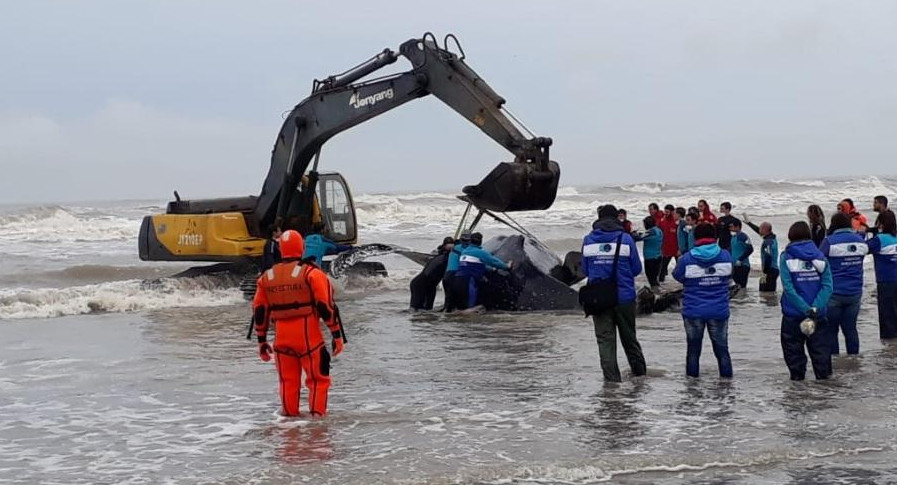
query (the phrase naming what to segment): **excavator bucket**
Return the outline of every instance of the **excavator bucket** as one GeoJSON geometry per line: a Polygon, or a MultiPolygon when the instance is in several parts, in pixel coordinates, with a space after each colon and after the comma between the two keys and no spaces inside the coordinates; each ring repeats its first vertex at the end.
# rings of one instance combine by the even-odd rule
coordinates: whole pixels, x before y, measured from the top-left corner
{"type": "Polygon", "coordinates": [[[464,186],[463,191],[467,198],[476,208],[498,212],[506,212],[540,210],[548,209],[554,202],[557,192],[560,174],[559,164],[549,160],[547,170],[540,170],[535,163],[502,162],[489,173],[478,185],[464,186]]]}

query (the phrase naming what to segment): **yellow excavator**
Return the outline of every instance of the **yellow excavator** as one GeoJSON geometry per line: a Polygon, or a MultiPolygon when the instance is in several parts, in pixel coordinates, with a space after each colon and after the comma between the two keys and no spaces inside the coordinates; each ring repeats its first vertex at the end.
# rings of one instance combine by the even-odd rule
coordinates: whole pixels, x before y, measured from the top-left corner
{"type": "Polygon", "coordinates": [[[465,55],[456,37],[449,33],[440,46],[434,34],[428,33],[421,38],[404,41],[397,53],[389,49],[345,72],[314,81],[311,94],[288,114],[274,143],[268,175],[258,196],[196,200],[182,200],[177,192],[164,213],[144,217],[139,234],[139,257],[146,261],[195,261],[233,263],[255,263],[262,257],[264,246],[274,228],[296,229],[305,235],[315,230],[337,243],[354,245],[357,241],[357,227],[351,191],[341,174],[318,172],[321,147],[333,136],[415,99],[432,94],[471,122],[514,155],[514,161],[500,163],[477,185],[464,187],[462,199],[483,211],[504,212],[548,209],[555,199],[560,173],[558,164],[549,158],[550,138],[537,137],[504,108],[505,101],[464,62],[465,55]],[[402,56],[412,65],[409,71],[367,80],[371,74],[397,61],[402,56]],[[450,40],[456,47],[457,53],[448,50],[450,40]]]}

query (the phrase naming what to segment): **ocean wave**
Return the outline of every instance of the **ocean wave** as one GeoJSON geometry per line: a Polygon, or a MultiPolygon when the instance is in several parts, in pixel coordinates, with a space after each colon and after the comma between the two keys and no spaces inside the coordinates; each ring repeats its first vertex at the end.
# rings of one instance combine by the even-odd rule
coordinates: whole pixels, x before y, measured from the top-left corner
{"type": "Polygon", "coordinates": [[[630,185],[623,185],[615,187],[619,190],[626,192],[649,194],[657,194],[663,192],[666,187],[666,183],[656,182],[651,183],[642,183],[630,185]]]}
{"type": "Polygon", "coordinates": [[[130,280],[61,288],[22,288],[0,289],[0,320],[16,319],[45,318],[94,313],[119,313],[178,307],[209,307],[243,303],[242,295],[237,286],[239,282],[236,278],[225,275],[216,275],[193,278],[170,278],[150,280],[130,280]]]}
{"type": "Polygon", "coordinates": [[[41,206],[0,214],[0,241],[13,242],[62,243],[126,240],[135,240],[139,231],[140,221],[110,214],[84,215],[60,206],[41,206]]]}

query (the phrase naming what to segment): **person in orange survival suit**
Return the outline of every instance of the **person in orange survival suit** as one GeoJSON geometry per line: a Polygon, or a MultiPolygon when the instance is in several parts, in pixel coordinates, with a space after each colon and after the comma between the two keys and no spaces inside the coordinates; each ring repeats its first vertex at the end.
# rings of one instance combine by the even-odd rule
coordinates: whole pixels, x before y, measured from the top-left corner
{"type": "Polygon", "coordinates": [[[311,414],[321,416],[326,414],[328,391],[331,383],[330,372],[330,354],[325,345],[320,326],[320,319],[324,320],[331,332],[333,356],[339,355],[347,341],[342,326],[338,310],[333,301],[332,287],[326,274],[311,262],[300,260],[304,250],[304,240],[298,232],[289,229],[280,236],[280,249],[282,260],[263,273],[258,279],[253,307],[260,358],[266,362],[271,360],[272,347],[267,343],[267,333],[270,321],[276,321],[277,327],[273,351],[279,376],[282,411],[285,416],[300,416],[300,385],[302,371],[306,376],[306,386],[309,391],[309,409],[311,414]]]}

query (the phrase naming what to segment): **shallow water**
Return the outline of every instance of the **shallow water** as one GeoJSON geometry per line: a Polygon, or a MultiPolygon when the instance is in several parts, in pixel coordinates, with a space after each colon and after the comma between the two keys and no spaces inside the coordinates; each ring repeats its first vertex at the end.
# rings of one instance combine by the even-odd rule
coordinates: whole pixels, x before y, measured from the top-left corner
{"type": "Polygon", "coordinates": [[[0,479],[26,483],[590,483],[604,481],[619,483],[891,483],[897,479],[894,469],[897,348],[883,347],[877,339],[873,301],[867,301],[861,316],[862,357],[836,359],[836,376],[831,382],[789,382],[778,344],[779,309],[752,293],[734,305],[730,342],[736,378],[721,382],[707,342],[699,381],[684,378],[684,330],[676,313],[640,318],[638,328],[650,370],[647,379],[603,385],[591,325],[578,314],[503,314],[456,316],[406,313],[405,293],[389,289],[342,303],[350,341],[346,353],[335,360],[329,417],[320,420],[279,418],[274,366],[260,362],[245,335],[247,306],[171,309],[132,314],[112,314],[7,322],[0,372],[0,479]]]}
{"type": "MultiPolygon", "coordinates": [[[[754,483],[897,483],[897,349],[879,342],[870,261],[867,265],[866,297],[860,319],[861,357],[836,359],[834,380],[791,383],[781,355],[778,332],[780,313],[776,300],[758,296],[754,279],[746,297],[734,301],[729,339],[736,378],[720,382],[709,343],[705,342],[701,379],[685,378],[685,335],[679,314],[667,313],[638,319],[638,330],[649,367],[648,378],[604,385],[591,323],[576,313],[449,316],[407,313],[408,282],[417,269],[401,257],[384,257],[391,278],[341,281],[339,297],[350,341],[344,354],[335,360],[329,417],[321,420],[280,418],[274,365],[257,360],[254,343],[244,339],[250,312],[233,279],[215,277],[190,280],[163,278],[184,269],[184,264],[138,262],[135,239],[142,215],[159,211],[165,201],[92,203],[68,206],[0,207],[0,329],[5,332],[0,357],[0,483],[94,484],[399,483],[553,484],[754,483]]],[[[698,193],[715,204],[724,199],[774,225],[783,248],[787,225],[801,217],[807,203],[818,202],[828,211],[845,195],[861,202],[881,193],[895,198],[897,178],[867,178],[820,181],[743,181],[693,186],[642,184],[627,187],[563,188],[552,210],[516,217],[560,254],[578,248],[599,203],[612,202],[628,209],[634,222],[652,200],[690,206],[698,193]]],[[[362,240],[427,251],[455,228],[464,206],[450,194],[382,194],[357,197],[362,240]]],[[[507,230],[486,220],[482,228],[487,237],[507,230]]]]}

